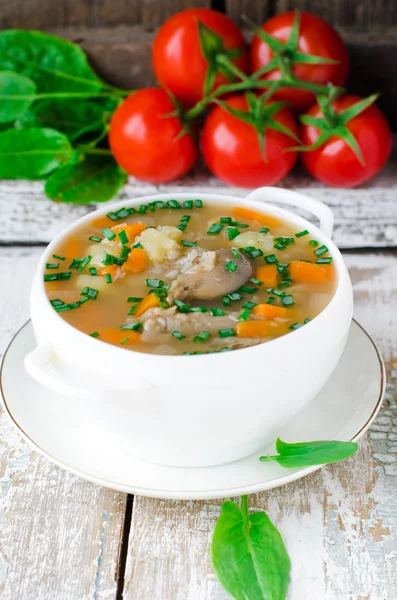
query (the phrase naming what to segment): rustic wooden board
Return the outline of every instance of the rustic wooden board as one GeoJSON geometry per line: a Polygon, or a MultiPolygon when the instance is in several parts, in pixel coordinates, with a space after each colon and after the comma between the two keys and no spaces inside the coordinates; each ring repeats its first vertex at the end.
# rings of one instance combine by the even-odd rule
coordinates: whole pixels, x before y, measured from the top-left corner
{"type": "MultiPolygon", "coordinates": [[[[367,185],[356,189],[341,189],[325,188],[299,170],[285,179],[283,185],[310,195],[327,203],[334,210],[336,222],[334,240],[342,248],[381,247],[392,247],[397,245],[397,190],[395,186],[397,179],[397,157],[394,157],[383,173],[367,185]]],[[[39,244],[47,243],[66,226],[95,208],[93,205],[89,207],[57,204],[50,201],[43,195],[43,187],[40,182],[10,181],[2,181],[0,187],[0,243],[24,243],[39,244]]],[[[156,186],[132,180],[121,191],[116,200],[126,199],[148,194],[172,192],[191,192],[193,196],[196,190],[221,193],[231,193],[243,197],[249,192],[240,188],[228,188],[200,168],[192,174],[172,184],[156,186]]]]}
{"type": "MultiPolygon", "coordinates": [[[[0,407],[0,597],[4,600],[109,600],[116,599],[118,558],[123,526],[126,496],[84,481],[62,470],[37,454],[20,437],[12,426],[2,407],[0,407]]],[[[31,277],[41,252],[39,248],[0,248],[0,279],[1,283],[0,304],[0,358],[12,337],[28,318],[28,295],[31,277]]]]}
{"type": "MultiPolygon", "coordinates": [[[[380,345],[388,364],[389,387],[383,408],[368,436],[361,441],[358,454],[341,464],[328,467],[304,479],[275,490],[249,497],[252,509],[265,509],[282,533],[292,560],[292,579],[289,600],[315,599],[338,600],[383,600],[397,598],[397,510],[395,500],[397,493],[397,341],[395,335],[397,327],[397,254],[389,252],[382,254],[357,253],[347,254],[346,258],[355,286],[356,316],[380,345]]],[[[135,497],[124,593],[125,600],[140,598],[180,600],[224,600],[228,597],[217,582],[210,565],[209,545],[213,527],[220,510],[221,501],[187,502],[165,501],[135,497]]]]}

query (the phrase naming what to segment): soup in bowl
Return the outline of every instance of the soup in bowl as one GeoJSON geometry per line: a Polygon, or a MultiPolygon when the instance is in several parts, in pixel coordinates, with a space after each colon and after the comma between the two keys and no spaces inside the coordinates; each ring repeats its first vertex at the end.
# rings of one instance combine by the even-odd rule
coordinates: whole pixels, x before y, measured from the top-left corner
{"type": "Polygon", "coordinates": [[[95,418],[103,418],[126,440],[132,453],[149,460],[176,465],[210,465],[237,459],[257,450],[276,433],[279,426],[301,408],[320,390],[337,364],[346,340],[352,313],[351,284],[340,253],[329,238],[332,228],[332,213],[322,204],[293,192],[262,187],[245,199],[205,194],[181,194],[146,197],[88,215],[68,229],[50,244],[39,266],[32,289],[31,314],[39,347],[26,358],[26,367],[33,377],[51,389],[85,398],[95,409],[95,418]],[[272,200],[308,209],[321,218],[321,229],[290,212],[262,202],[272,200]]]}

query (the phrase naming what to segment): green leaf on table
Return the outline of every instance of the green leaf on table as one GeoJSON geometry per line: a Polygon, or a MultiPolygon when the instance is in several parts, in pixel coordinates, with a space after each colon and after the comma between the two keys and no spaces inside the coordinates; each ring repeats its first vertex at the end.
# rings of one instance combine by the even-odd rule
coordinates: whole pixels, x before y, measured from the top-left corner
{"type": "Polygon", "coordinates": [[[222,511],[215,527],[211,545],[212,563],[216,574],[221,584],[231,596],[237,600],[284,600],[288,590],[290,567],[290,561],[281,536],[268,517],[265,512],[258,512],[248,515],[247,498],[242,497],[242,511],[238,505],[231,501],[225,502],[222,506],[222,511]]]}
{"type": "Polygon", "coordinates": [[[71,203],[84,205],[96,202],[104,202],[110,200],[124,184],[126,181],[126,175],[120,168],[111,156],[87,156],[85,160],[78,164],[65,166],[59,169],[48,178],[45,185],[45,193],[50,199],[66,203],[71,203]]]}
{"type": "Polygon", "coordinates": [[[36,85],[32,80],[25,76],[11,71],[0,71],[0,124],[9,123],[14,121],[25,111],[35,98],[36,90],[36,85]]]}
{"type": "Polygon", "coordinates": [[[46,99],[37,102],[24,112],[16,122],[16,127],[22,128],[35,127],[48,127],[53,128],[65,134],[73,141],[89,133],[102,131],[106,123],[115,109],[118,102],[109,103],[109,100],[94,99],[92,100],[76,99],[72,101],[69,99],[46,99]]]}
{"type": "Polygon", "coordinates": [[[33,128],[25,130],[10,129],[0,134],[0,178],[9,179],[42,179],[61,165],[66,164],[76,159],[77,153],[71,146],[67,137],[57,131],[50,129],[41,129],[33,128]]]}
{"type": "Polygon", "coordinates": [[[354,454],[357,450],[358,446],[356,442],[330,441],[321,441],[294,443],[288,443],[284,442],[278,438],[276,444],[276,449],[279,455],[269,456],[263,456],[259,459],[264,462],[271,461],[275,461],[285,468],[292,468],[307,467],[332,463],[343,460],[354,454]]]}
{"type": "Polygon", "coordinates": [[[86,55],[78,45],[58,37],[37,31],[9,30],[2,30],[0,34],[0,70],[9,70],[27,76],[34,81],[40,93],[49,92],[98,92],[104,87],[104,83],[99,79],[88,63],[86,55]]]}

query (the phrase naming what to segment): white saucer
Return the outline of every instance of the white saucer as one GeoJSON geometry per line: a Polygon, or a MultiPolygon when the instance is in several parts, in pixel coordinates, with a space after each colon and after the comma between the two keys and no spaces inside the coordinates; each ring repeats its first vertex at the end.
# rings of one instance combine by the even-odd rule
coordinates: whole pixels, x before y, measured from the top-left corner
{"type": "MultiPolygon", "coordinates": [[[[24,370],[23,358],[35,345],[30,321],[17,333],[5,354],[1,370],[0,384],[6,410],[21,435],[38,451],[59,466],[97,484],[124,492],[159,498],[188,499],[220,498],[258,492],[279,486],[307,475],[320,467],[290,470],[285,469],[276,463],[262,463],[257,459],[263,454],[275,453],[272,445],[249,457],[229,464],[206,468],[180,468],[163,466],[143,461],[129,455],[128,450],[104,423],[92,422],[83,400],[55,395],[32,380],[24,370]],[[54,411],[55,403],[62,404],[61,420],[59,407],[54,411]]],[[[375,345],[368,335],[357,323],[353,321],[347,345],[338,367],[325,387],[303,411],[282,428],[278,435],[285,441],[305,441],[327,439],[356,440],[363,435],[378,413],[384,395],[385,379],[383,362],[375,345]]]]}

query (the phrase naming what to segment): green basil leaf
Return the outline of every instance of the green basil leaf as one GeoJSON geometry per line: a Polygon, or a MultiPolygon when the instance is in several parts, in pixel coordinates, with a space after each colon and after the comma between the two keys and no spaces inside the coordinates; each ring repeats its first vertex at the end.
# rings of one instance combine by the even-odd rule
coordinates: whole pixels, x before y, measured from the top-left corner
{"type": "Polygon", "coordinates": [[[126,181],[126,175],[120,168],[112,157],[102,156],[89,156],[82,162],[75,165],[68,165],[59,169],[48,178],[45,185],[45,193],[50,199],[66,203],[71,203],[83,205],[89,204],[95,202],[104,202],[110,200],[124,184],[126,181]]]}
{"type": "Polygon", "coordinates": [[[66,136],[52,129],[41,129],[33,128],[25,130],[10,129],[0,134],[0,178],[11,179],[42,179],[61,165],[76,159],[76,154],[66,136]]]}
{"type": "Polygon", "coordinates": [[[89,65],[85,54],[79,46],[70,42],[55,36],[36,31],[10,30],[2,30],[0,34],[0,70],[10,70],[24,75],[32,79],[37,86],[39,92],[97,92],[102,89],[104,85],[89,65]]]}
{"type": "Polygon", "coordinates": [[[35,98],[36,86],[32,80],[22,75],[9,71],[0,71],[0,123],[9,123],[15,121],[28,107],[35,98]]]}
{"type": "MultiPolygon", "coordinates": [[[[281,536],[268,517],[265,512],[256,512],[248,516],[248,507],[245,515],[234,502],[227,501],[222,506],[222,512],[215,527],[211,545],[212,563],[216,574],[220,582],[230,595],[237,600],[284,600],[288,590],[290,567],[290,561],[281,536]]],[[[247,501],[246,497],[242,497],[242,504],[247,501]]]]}
{"type": "Polygon", "coordinates": [[[117,100],[112,103],[108,101],[75,99],[71,102],[70,99],[48,99],[37,102],[26,111],[21,116],[16,122],[16,127],[22,128],[35,127],[48,127],[53,128],[65,134],[73,141],[91,132],[100,132],[104,127],[117,105],[117,100]]]}
{"type": "Polygon", "coordinates": [[[276,444],[276,449],[279,454],[274,456],[264,456],[260,457],[260,461],[275,461],[285,468],[296,468],[327,464],[337,462],[345,459],[352,455],[357,451],[358,445],[354,442],[332,441],[320,441],[296,443],[291,444],[284,442],[278,438],[276,444]]]}

